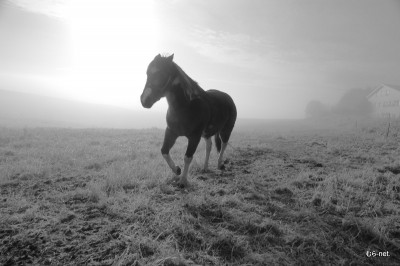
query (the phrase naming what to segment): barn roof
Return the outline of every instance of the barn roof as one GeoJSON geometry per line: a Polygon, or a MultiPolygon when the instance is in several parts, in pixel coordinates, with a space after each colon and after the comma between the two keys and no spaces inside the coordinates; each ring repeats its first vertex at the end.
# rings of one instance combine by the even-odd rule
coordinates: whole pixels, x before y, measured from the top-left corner
{"type": "Polygon", "coordinates": [[[371,91],[367,96],[368,99],[382,88],[385,87],[387,87],[400,91],[400,86],[396,85],[385,84],[381,84],[381,85],[371,91]]]}

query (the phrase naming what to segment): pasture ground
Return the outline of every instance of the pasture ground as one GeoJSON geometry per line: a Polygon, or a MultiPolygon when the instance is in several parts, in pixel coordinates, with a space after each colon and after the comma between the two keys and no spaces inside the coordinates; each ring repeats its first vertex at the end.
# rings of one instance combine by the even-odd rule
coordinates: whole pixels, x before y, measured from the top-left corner
{"type": "MultiPolygon", "coordinates": [[[[183,190],[169,185],[164,181],[173,176],[160,154],[164,130],[59,129],[31,128],[20,129],[0,128],[0,265],[288,265],[400,265],[400,128],[393,122],[388,135],[385,123],[376,122],[363,125],[346,124],[342,129],[334,126],[320,128],[305,125],[234,133],[226,153],[226,171],[216,170],[216,153],[213,147],[210,163],[210,171],[203,173],[204,141],[201,142],[192,164],[190,181],[192,187],[183,190]]],[[[180,138],[172,151],[172,156],[181,166],[187,139],[180,138]]]]}

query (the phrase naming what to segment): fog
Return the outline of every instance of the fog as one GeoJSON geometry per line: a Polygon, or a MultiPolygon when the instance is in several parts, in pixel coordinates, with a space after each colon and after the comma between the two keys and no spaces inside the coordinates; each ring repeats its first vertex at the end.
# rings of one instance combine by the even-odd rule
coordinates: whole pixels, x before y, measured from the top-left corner
{"type": "Polygon", "coordinates": [[[0,91],[0,125],[14,127],[58,127],[81,128],[147,128],[154,127],[165,128],[165,115],[161,113],[152,113],[141,111],[137,111],[105,105],[95,104],[36,95],[32,94],[8,91],[0,91]]]}
{"type": "MultiPolygon", "coordinates": [[[[150,112],[147,110],[133,110],[111,106],[82,102],[32,94],[12,91],[0,90],[0,126],[25,128],[28,127],[55,127],[78,128],[104,128],[127,129],[156,128],[164,129],[166,127],[165,112],[150,112]]],[[[275,120],[239,118],[236,123],[235,130],[240,131],[259,131],[273,128],[293,126],[293,122],[297,120],[275,120]]]]}
{"type": "MultiPolygon", "coordinates": [[[[251,5],[242,0],[205,2],[198,0],[189,1],[105,0],[59,1],[41,0],[35,1],[7,0],[0,2],[0,90],[32,94],[33,95],[2,93],[1,121],[8,125],[34,124],[38,121],[61,126],[144,127],[152,126],[163,127],[167,104],[164,98],[148,110],[142,108],[139,98],[145,84],[147,64],[159,53],[175,54],[174,61],[204,89],[219,89],[231,95],[237,106],[239,119],[250,121],[261,119],[301,119],[309,117],[315,112],[325,115],[353,115],[357,111],[348,109],[363,100],[342,97],[356,88],[365,93],[383,84],[400,85],[400,54],[397,49],[400,45],[400,4],[396,1],[375,1],[371,0],[322,2],[318,0],[299,1],[253,1],[251,5]]],[[[367,108],[356,115],[364,116],[371,111],[367,108]]]]}

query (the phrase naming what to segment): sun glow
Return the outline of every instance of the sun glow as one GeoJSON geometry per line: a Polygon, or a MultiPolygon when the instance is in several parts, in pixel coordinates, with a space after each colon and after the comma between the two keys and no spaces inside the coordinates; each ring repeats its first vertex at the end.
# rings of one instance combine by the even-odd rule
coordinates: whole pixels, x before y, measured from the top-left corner
{"type": "Polygon", "coordinates": [[[144,0],[74,0],[68,3],[67,19],[71,30],[73,57],[72,63],[65,86],[71,97],[85,101],[131,107],[139,107],[139,96],[144,86],[145,80],[145,73],[147,65],[156,54],[157,32],[157,22],[152,1],[144,0]]]}

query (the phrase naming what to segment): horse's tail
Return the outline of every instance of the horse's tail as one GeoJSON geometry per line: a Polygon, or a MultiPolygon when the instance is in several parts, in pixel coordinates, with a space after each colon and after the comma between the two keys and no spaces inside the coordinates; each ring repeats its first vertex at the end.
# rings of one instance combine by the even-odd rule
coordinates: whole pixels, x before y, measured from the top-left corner
{"type": "Polygon", "coordinates": [[[214,135],[215,145],[216,147],[218,152],[220,152],[221,148],[221,140],[219,132],[218,132],[214,135]]]}

